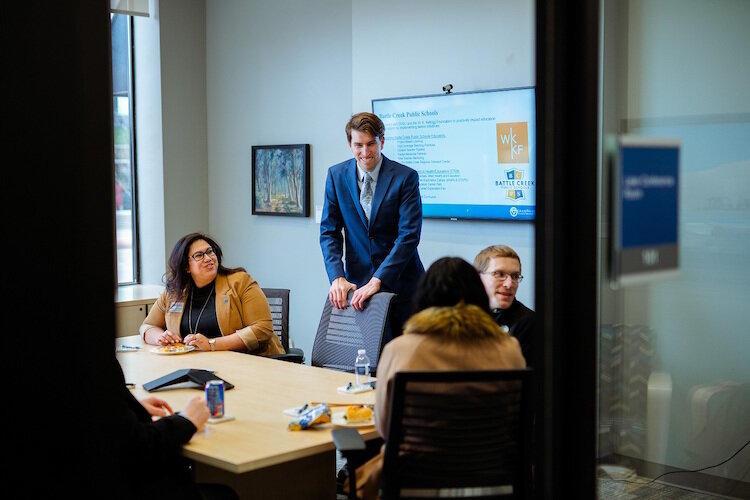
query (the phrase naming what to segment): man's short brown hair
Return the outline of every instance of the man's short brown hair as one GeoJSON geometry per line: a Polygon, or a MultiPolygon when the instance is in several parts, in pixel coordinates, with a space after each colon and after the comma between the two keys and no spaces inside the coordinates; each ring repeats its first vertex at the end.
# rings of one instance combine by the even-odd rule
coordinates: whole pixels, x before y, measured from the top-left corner
{"type": "Polygon", "coordinates": [[[383,138],[385,130],[385,127],[382,121],[377,115],[367,112],[363,112],[352,115],[345,127],[348,143],[351,143],[351,131],[355,130],[359,132],[367,132],[377,138],[383,138]]]}
{"type": "Polygon", "coordinates": [[[478,253],[474,259],[473,265],[476,270],[481,273],[486,271],[489,266],[490,261],[494,258],[501,257],[515,258],[521,264],[520,256],[510,247],[506,245],[493,245],[485,248],[478,253]]]}

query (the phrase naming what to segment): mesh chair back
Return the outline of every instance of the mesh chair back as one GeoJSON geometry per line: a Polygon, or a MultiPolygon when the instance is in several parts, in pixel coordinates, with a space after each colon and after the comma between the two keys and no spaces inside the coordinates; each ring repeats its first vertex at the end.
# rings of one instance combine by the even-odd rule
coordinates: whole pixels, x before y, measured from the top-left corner
{"type": "Polygon", "coordinates": [[[464,496],[530,498],[531,480],[531,369],[520,370],[429,372],[400,372],[394,377],[381,485],[384,498],[398,498],[407,490],[420,490],[435,497],[449,489],[462,489],[464,496]]]}
{"type": "Polygon", "coordinates": [[[270,307],[273,324],[273,329],[279,338],[283,347],[285,352],[289,352],[289,297],[290,289],[268,288],[262,288],[263,293],[265,294],[270,307]]]}
{"type": "Polygon", "coordinates": [[[388,292],[378,292],[370,298],[363,311],[356,311],[349,305],[353,293],[350,291],[347,301],[348,308],[341,310],[333,307],[329,299],[326,300],[316,336],[314,342],[311,361],[311,365],[345,371],[353,371],[354,360],[358,350],[365,348],[371,363],[371,371],[375,373],[381,349],[390,305],[395,294],[388,292]]]}

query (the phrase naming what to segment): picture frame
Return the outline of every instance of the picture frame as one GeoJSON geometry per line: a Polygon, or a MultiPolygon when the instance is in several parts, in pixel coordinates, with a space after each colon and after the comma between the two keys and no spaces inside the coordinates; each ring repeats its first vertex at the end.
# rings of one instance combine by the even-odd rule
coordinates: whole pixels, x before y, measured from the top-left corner
{"type": "Polygon", "coordinates": [[[294,144],[292,145],[264,145],[252,146],[252,184],[251,188],[252,206],[252,215],[269,215],[303,217],[308,217],[310,210],[310,144],[294,144]]]}

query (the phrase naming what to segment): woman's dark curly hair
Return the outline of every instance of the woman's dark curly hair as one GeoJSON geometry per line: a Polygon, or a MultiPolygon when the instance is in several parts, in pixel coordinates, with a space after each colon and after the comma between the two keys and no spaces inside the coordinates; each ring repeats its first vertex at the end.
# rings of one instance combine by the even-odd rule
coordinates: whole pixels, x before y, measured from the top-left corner
{"type": "Polygon", "coordinates": [[[167,292],[171,295],[180,297],[186,294],[193,282],[188,270],[189,266],[188,260],[190,256],[188,254],[191,245],[197,240],[204,240],[211,246],[217,258],[218,264],[218,274],[227,275],[239,271],[245,271],[243,267],[231,268],[224,267],[222,263],[222,250],[216,241],[204,234],[195,232],[182,237],[177,242],[174,246],[168,261],[168,268],[165,274],[165,280],[167,292]]]}

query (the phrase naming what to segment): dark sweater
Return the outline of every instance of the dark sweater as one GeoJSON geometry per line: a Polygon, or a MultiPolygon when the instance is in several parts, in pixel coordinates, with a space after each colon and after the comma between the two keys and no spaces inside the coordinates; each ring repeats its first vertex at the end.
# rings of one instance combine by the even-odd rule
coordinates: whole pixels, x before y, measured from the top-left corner
{"type": "Polygon", "coordinates": [[[192,479],[187,460],[181,456],[182,445],[188,442],[196,431],[195,426],[187,419],[179,415],[164,417],[154,422],[146,410],[126,387],[122,372],[118,364],[115,370],[115,379],[119,379],[118,388],[121,406],[113,421],[105,425],[113,425],[116,430],[116,440],[112,444],[121,474],[121,480],[110,498],[145,498],[166,499],[171,498],[198,499],[200,495],[198,488],[192,479]]]}
{"type": "Polygon", "coordinates": [[[515,298],[512,304],[508,309],[493,309],[492,314],[498,325],[505,326],[509,329],[509,333],[518,339],[525,359],[528,366],[532,366],[536,363],[533,358],[533,335],[535,319],[535,313],[515,298]]]}

